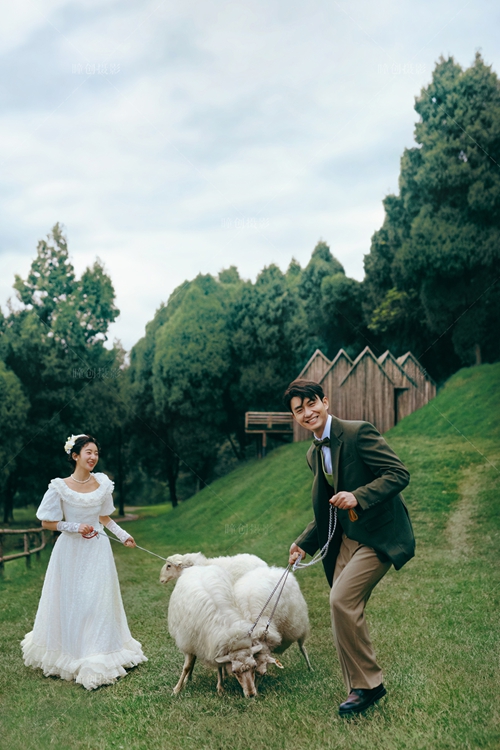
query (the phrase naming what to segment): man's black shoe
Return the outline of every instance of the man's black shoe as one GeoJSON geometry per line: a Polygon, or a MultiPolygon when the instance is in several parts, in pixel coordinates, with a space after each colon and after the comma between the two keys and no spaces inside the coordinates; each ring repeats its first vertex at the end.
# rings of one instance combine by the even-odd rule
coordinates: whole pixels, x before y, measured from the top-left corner
{"type": "Polygon", "coordinates": [[[339,709],[340,716],[346,716],[355,713],[360,713],[366,709],[381,698],[386,695],[386,690],[382,683],[380,685],[372,689],[353,689],[344,703],[340,704],[339,709]]]}

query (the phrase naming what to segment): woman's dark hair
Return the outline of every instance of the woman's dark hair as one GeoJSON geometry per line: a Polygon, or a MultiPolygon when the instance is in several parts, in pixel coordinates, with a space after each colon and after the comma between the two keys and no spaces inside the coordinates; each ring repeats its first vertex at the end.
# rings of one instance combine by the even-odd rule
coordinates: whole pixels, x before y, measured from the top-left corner
{"type": "Polygon", "coordinates": [[[322,401],[324,397],[324,392],[322,387],[318,382],[302,379],[298,379],[290,383],[283,396],[283,401],[288,410],[292,412],[291,405],[291,400],[295,397],[299,397],[302,403],[306,398],[315,401],[318,396],[322,401]]]}
{"type": "Polygon", "coordinates": [[[73,452],[79,455],[84,446],[90,443],[94,443],[98,449],[99,455],[101,451],[100,446],[97,440],[91,435],[86,434],[80,436],[76,439],[73,447],[68,455],[68,460],[74,470],[76,463],[72,456],[73,452]]]}

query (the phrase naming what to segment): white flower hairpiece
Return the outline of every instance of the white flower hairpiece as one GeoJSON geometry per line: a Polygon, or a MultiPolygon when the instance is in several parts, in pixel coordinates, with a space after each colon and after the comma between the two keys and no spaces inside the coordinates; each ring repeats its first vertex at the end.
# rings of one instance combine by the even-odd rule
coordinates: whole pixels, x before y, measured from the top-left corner
{"type": "Polygon", "coordinates": [[[64,447],[65,452],[69,455],[71,452],[77,439],[82,436],[86,437],[86,435],[84,434],[79,434],[77,435],[73,435],[70,437],[68,437],[64,447]]]}

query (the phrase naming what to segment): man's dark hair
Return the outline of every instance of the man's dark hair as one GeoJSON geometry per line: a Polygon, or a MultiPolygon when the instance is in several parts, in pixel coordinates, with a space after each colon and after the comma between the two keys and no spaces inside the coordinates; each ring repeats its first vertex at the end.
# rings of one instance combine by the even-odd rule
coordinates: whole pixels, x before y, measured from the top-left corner
{"type": "Polygon", "coordinates": [[[283,401],[287,409],[293,413],[291,407],[291,400],[295,397],[299,397],[302,403],[306,399],[310,399],[314,402],[318,396],[322,401],[325,395],[321,385],[317,382],[303,379],[298,379],[290,383],[283,396],[283,401]]]}

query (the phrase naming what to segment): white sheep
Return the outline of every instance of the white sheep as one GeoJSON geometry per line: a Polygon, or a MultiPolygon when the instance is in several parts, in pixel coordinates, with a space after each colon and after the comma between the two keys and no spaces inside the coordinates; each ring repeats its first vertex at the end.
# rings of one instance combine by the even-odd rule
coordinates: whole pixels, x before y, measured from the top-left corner
{"type": "Polygon", "coordinates": [[[183,555],[175,554],[168,557],[160,572],[160,582],[165,583],[171,580],[178,578],[185,569],[194,566],[206,566],[215,565],[228,571],[233,582],[249,571],[259,567],[267,567],[267,563],[255,555],[243,553],[232,556],[223,556],[212,558],[207,558],[200,552],[195,553],[188,553],[183,555]]]}
{"type": "MultiPolygon", "coordinates": [[[[265,646],[256,658],[258,664],[257,673],[261,675],[265,674],[268,662],[282,666],[271,656],[271,652],[281,653],[296,641],[306,661],[308,668],[312,670],[308,654],[303,644],[309,633],[309,622],[307,605],[295,577],[289,573],[269,628],[266,635],[265,630],[281,587],[281,583],[251,635],[265,646]]],[[[283,568],[269,567],[265,569],[258,568],[247,573],[234,583],[234,591],[236,600],[244,618],[254,623],[278,582],[285,572],[283,568]]]]}
{"type": "Polygon", "coordinates": [[[218,673],[217,691],[222,695],[224,670],[234,675],[242,687],[245,697],[256,696],[255,671],[257,664],[254,657],[262,648],[262,644],[253,644],[248,632],[252,624],[244,618],[236,604],[231,578],[226,570],[214,565],[185,568],[174,589],[169,602],[168,617],[169,631],[177,646],[185,655],[184,666],[179,680],[173,691],[175,695],[180,692],[191,675],[197,658],[210,667],[217,669],[218,673]]]}

